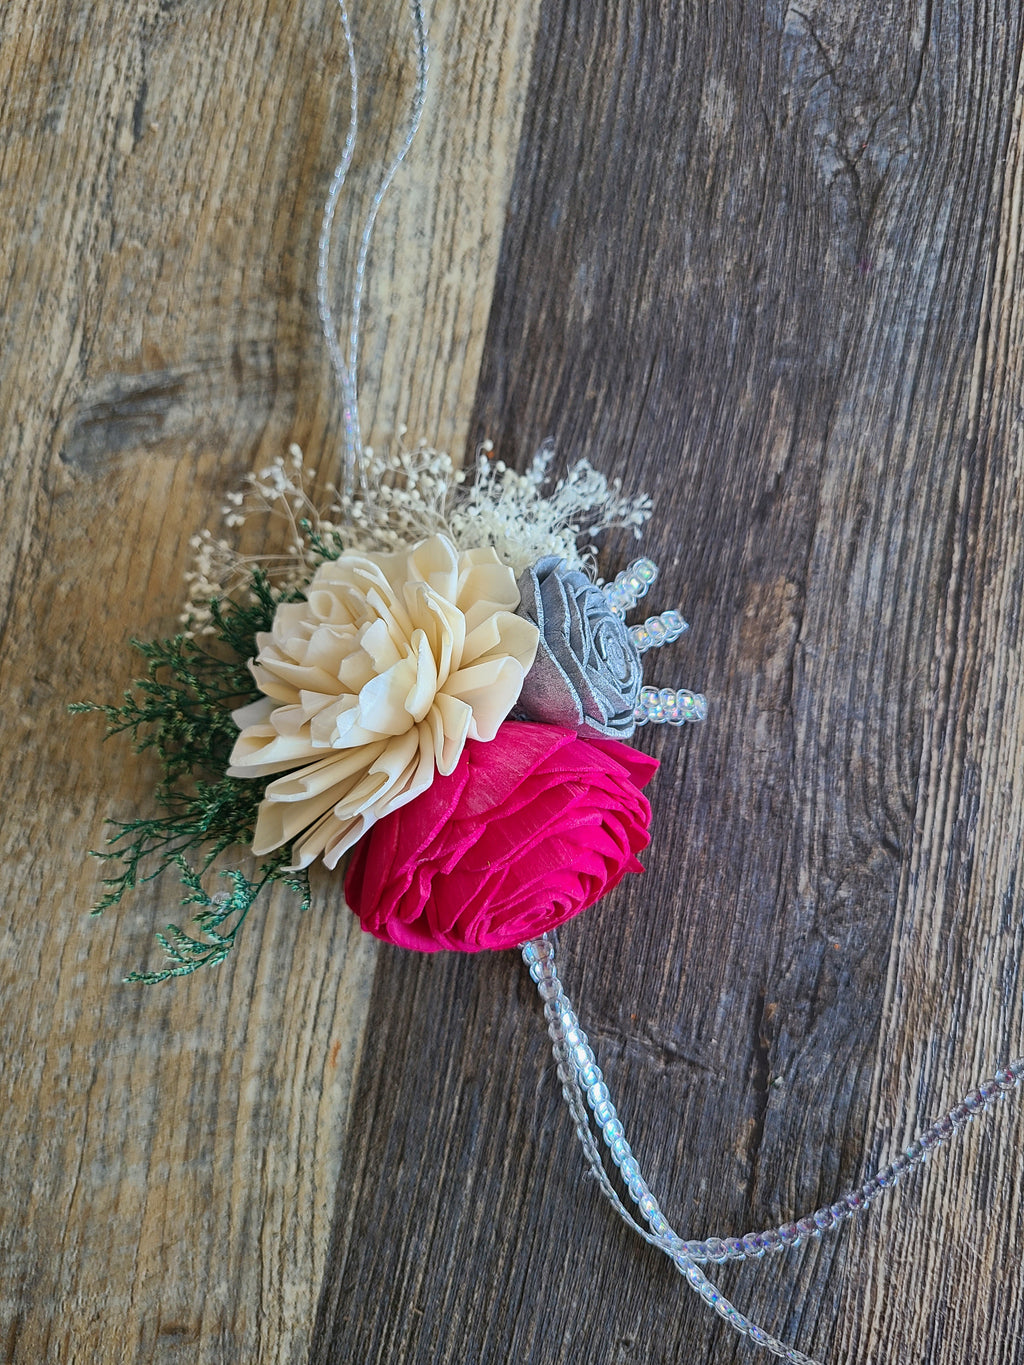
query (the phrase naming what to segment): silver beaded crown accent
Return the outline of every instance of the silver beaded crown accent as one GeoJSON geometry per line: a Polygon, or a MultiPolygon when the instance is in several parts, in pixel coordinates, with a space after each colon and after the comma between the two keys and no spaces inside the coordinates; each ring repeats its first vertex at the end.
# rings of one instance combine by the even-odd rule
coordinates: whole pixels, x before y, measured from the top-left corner
{"type": "MultiPolygon", "coordinates": [[[[645,685],[640,691],[634,713],[635,725],[658,724],[681,725],[705,720],[707,712],[706,696],[685,689],[659,688],[645,685]]],[[[641,557],[630,564],[602,589],[610,610],[621,618],[645,596],[658,577],[658,568],[652,560],[641,557]]],[[[640,655],[676,641],[690,628],[677,610],[668,610],[629,627],[628,632],[640,655]]]]}

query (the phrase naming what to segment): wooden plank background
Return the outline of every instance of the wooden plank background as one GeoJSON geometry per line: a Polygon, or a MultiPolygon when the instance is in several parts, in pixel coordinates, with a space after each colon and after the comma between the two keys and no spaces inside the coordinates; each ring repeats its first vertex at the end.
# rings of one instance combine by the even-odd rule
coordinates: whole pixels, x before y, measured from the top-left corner
{"type": "MultiPolygon", "coordinates": [[[[642,735],[661,762],[647,872],[562,932],[566,978],[667,1212],[685,1234],[740,1233],[816,1207],[861,1178],[996,1063],[1023,1051],[1019,855],[1024,804],[1024,714],[1021,707],[1024,19],[1012,0],[825,4],[435,0],[431,99],[422,135],[382,216],[373,260],[362,377],[367,435],[385,441],[399,422],[463,455],[488,434],[502,457],[523,462],[546,436],[657,498],[647,550],[663,565],[657,603],[682,606],[694,629],[649,669],[654,681],[701,686],[712,704],[703,728],[642,735]]],[[[121,971],[157,962],[150,932],[177,908],[172,884],[92,923],[102,818],[138,809],[152,776],[66,702],[116,696],[133,670],[126,639],[173,627],[189,539],[245,474],[298,439],[325,479],[335,472],[340,424],[312,295],[319,205],[343,139],[347,96],[338,16],[321,0],[34,4],[11,0],[0,10],[0,562],[5,809],[0,1019],[3,1065],[0,1357],[20,1365],[414,1362],[419,1365],[612,1364],[758,1360],[619,1224],[582,1171],[531,988],[514,955],[420,958],[364,942],[330,876],[317,877],[311,913],[274,898],[220,971],[154,990],[119,986],[121,971]]],[[[834,1364],[1021,1360],[1024,1121],[1006,1106],[864,1221],[785,1260],[721,1271],[725,1291],[789,1341],[834,1364]]],[[[374,0],[356,8],[365,138],[342,208],[345,262],[386,148],[397,143],[411,87],[412,46],[401,0],[374,0]]],[[[605,563],[614,570],[634,547],[611,537],[605,563]]]]}

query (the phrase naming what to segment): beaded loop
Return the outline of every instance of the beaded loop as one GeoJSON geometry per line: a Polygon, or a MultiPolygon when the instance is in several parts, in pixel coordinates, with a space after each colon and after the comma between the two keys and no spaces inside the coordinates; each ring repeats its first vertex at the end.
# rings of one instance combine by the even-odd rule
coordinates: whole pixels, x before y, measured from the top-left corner
{"type": "MultiPolygon", "coordinates": [[[[552,1010],[559,1020],[555,1055],[561,1080],[563,1064],[571,1077],[563,1088],[585,1156],[604,1193],[624,1221],[646,1241],[663,1251],[695,1291],[742,1335],[793,1365],[817,1365],[811,1358],[779,1341],[738,1311],[700,1270],[699,1263],[760,1259],[765,1253],[795,1248],[835,1228],[852,1215],[870,1207],[873,1200],[927,1160],[928,1155],[996,1101],[1015,1091],[1024,1079],[1024,1058],[1016,1059],[971,1090],[960,1103],[927,1127],[909,1147],[856,1189],[808,1215],[774,1228],[737,1237],[685,1241],[673,1230],[639,1169],[596,1059],[556,973],[552,940],[545,936],[522,945],[521,953],[544,1001],[545,1016],[552,1010]],[[593,1134],[583,1097],[584,1093],[614,1165],[618,1167],[632,1199],[647,1224],[646,1229],[631,1216],[612,1184],[593,1134]]],[[[657,688],[643,689],[659,697],[657,688]]]]}
{"type": "Polygon", "coordinates": [[[644,623],[631,626],[629,632],[641,655],[650,649],[672,643],[679,638],[689,629],[689,625],[682,617],[678,611],[670,610],[648,618],[644,623]]]}
{"type": "Polygon", "coordinates": [[[683,689],[659,688],[644,686],[641,690],[634,713],[634,721],[639,727],[649,723],[679,725],[704,721],[707,713],[707,697],[683,689]]]}
{"type": "Polygon", "coordinates": [[[658,575],[658,568],[651,559],[641,558],[630,563],[625,570],[616,575],[612,583],[604,585],[603,589],[608,605],[612,612],[619,616],[623,615],[635,605],[646,594],[658,575]]]}

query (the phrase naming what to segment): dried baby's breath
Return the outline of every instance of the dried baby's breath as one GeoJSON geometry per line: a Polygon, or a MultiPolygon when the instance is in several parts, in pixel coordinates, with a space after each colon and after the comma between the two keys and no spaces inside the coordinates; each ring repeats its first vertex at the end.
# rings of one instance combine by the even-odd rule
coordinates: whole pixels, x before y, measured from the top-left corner
{"type": "Polygon", "coordinates": [[[211,604],[245,589],[257,568],[280,592],[300,592],[320,564],[346,550],[395,552],[439,532],[448,536],[460,551],[490,545],[517,575],[546,555],[556,555],[570,566],[592,573],[595,559],[593,537],[614,526],[630,529],[638,539],[653,509],[648,496],[623,494],[620,479],[611,480],[581,459],[545,493],[555,453],[545,445],[524,473],[492,459],[490,442],[479,449],[472,478],[454,466],[450,456],[423,443],[405,449],[401,427],[397,444],[386,452],[365,449],[363,490],[344,497],[330,484],[319,502],[308,492],[303,452],[296,444],[258,473],[250,474],[241,489],[228,493],[221,508],[224,532],[237,532],[255,515],[285,522],[287,545],[279,555],[244,555],[226,537],[205,530],[192,538],[193,564],[186,576],[189,594],[180,618],[188,634],[213,634],[211,604]]]}

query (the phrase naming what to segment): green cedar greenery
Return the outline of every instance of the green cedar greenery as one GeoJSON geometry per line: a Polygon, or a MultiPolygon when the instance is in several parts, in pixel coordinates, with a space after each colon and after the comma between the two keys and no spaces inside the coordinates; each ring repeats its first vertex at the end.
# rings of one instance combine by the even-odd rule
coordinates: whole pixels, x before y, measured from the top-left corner
{"type": "Polygon", "coordinates": [[[72,712],[100,712],[107,718],[107,735],[129,733],[136,752],[153,752],[163,774],[154,794],[159,814],[126,822],[111,821],[117,830],[97,858],[122,864],[119,873],[104,879],[105,892],[92,913],[98,914],[120,902],[134,888],[174,866],[185,890],[181,905],[199,908],[193,916],[197,937],[172,924],[156,935],[170,961],[161,971],[130,974],[125,980],[154,983],[220,964],[228,954],[253,902],[265,886],[278,880],[301,894],[304,910],[310,904],[307,874],[287,870],[288,850],[282,849],[261,864],[251,879],[235,868],[224,873],[231,889],[209,897],[200,880],[219,856],[236,847],[250,849],[262,790],[260,782],[226,776],[231,751],[239,732],[230,711],[261,696],[246,663],[255,651],[256,632],[269,630],[278,603],[298,595],[276,593],[260,570],[254,570],[244,600],[225,599],[211,604],[211,633],[201,641],[186,634],[148,642],[132,641],[146,662],[146,672],[126,690],[122,705],[73,704],[72,712]]]}

